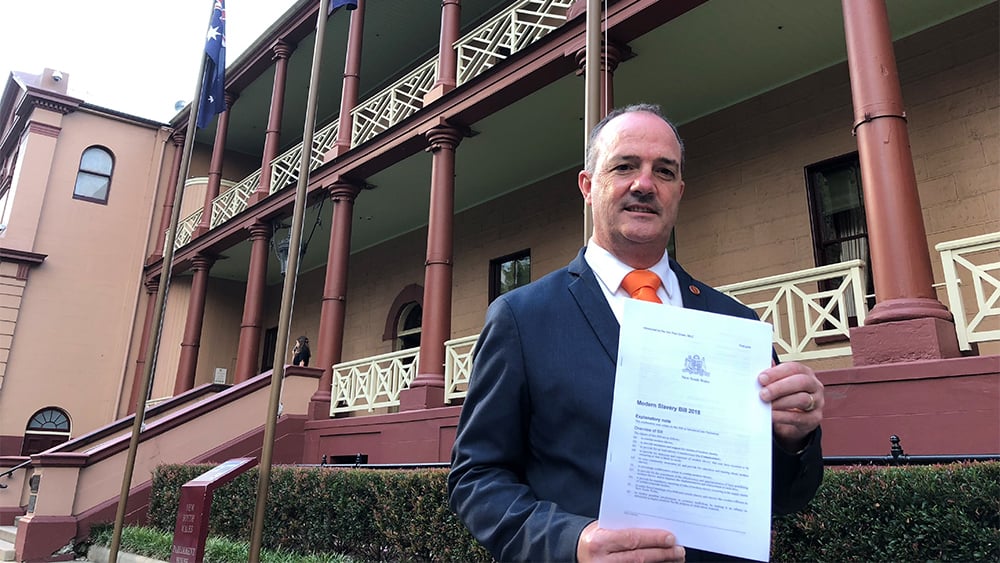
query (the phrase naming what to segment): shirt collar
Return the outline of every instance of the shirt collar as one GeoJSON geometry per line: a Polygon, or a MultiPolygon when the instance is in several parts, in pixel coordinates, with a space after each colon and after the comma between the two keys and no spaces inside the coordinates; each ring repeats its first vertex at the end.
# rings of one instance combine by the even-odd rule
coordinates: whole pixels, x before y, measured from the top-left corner
{"type": "MultiPolygon", "coordinates": [[[[626,275],[635,269],[624,263],[615,256],[595,242],[593,238],[589,239],[585,254],[585,258],[599,280],[612,295],[618,292],[622,281],[626,275]]],[[[664,254],[658,262],[647,269],[657,274],[661,281],[661,286],[671,301],[675,299],[674,290],[677,286],[676,275],[670,267],[668,254],[664,249],[664,254]]]]}

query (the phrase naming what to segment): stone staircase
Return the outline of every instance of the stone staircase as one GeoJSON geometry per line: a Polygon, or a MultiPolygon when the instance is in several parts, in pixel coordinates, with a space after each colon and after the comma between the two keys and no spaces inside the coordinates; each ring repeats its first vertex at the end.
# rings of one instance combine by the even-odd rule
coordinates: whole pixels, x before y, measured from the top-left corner
{"type": "Polygon", "coordinates": [[[13,526],[0,526],[0,561],[15,561],[15,553],[14,544],[16,536],[16,528],[13,526]]]}

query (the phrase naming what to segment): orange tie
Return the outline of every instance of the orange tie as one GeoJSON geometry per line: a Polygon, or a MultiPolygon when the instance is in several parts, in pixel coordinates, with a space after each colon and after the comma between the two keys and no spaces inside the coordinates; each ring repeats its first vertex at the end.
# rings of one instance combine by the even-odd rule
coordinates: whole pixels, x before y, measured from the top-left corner
{"type": "Polygon", "coordinates": [[[657,274],[648,270],[634,270],[627,274],[621,283],[622,288],[626,290],[632,298],[657,303],[662,303],[657,294],[657,288],[661,285],[661,281],[657,274]]]}

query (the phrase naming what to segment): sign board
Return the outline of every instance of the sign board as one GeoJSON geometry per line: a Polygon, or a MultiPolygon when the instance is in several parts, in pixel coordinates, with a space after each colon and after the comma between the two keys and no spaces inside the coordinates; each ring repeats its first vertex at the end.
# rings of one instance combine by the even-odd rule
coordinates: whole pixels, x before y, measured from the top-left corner
{"type": "Polygon", "coordinates": [[[257,458],[235,458],[227,461],[209,470],[184,484],[181,489],[170,563],[200,563],[204,558],[205,544],[207,537],[211,502],[214,490],[231,481],[258,463],[257,458]]]}

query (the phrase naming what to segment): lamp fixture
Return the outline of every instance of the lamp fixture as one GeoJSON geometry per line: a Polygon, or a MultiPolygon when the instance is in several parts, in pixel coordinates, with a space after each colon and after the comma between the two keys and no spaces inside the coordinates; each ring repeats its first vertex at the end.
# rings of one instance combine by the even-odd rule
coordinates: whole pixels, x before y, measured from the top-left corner
{"type": "MultiPolygon", "coordinates": [[[[281,276],[284,276],[287,271],[291,233],[291,225],[279,219],[272,222],[272,229],[271,246],[279,263],[281,276]],[[278,231],[282,229],[287,229],[287,234],[281,238],[278,237],[278,231]]],[[[307,237],[300,241],[300,258],[304,257],[308,246],[317,228],[322,223],[322,210],[326,197],[320,199],[316,215],[316,219],[307,237]]]]}

